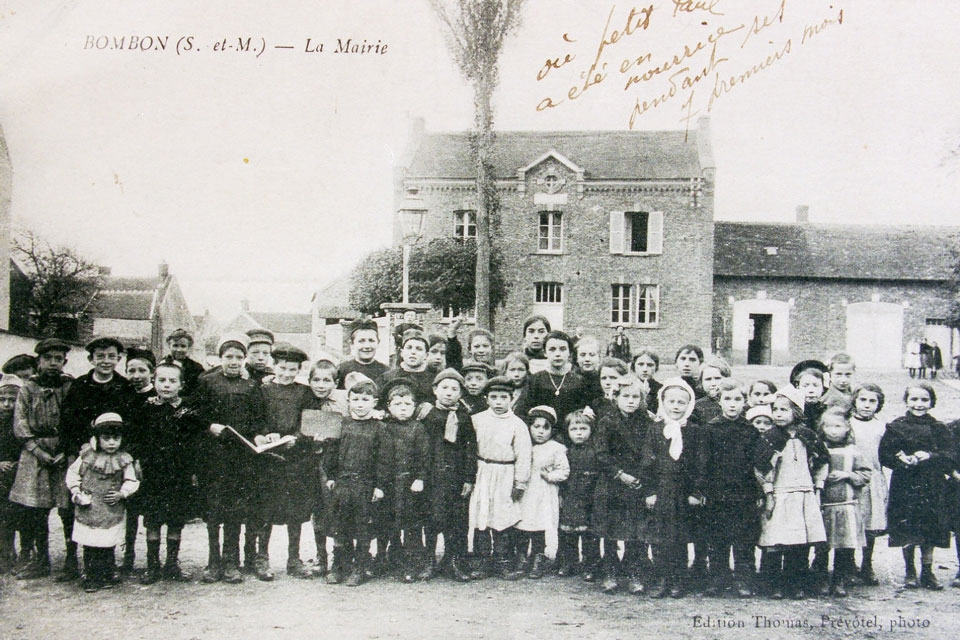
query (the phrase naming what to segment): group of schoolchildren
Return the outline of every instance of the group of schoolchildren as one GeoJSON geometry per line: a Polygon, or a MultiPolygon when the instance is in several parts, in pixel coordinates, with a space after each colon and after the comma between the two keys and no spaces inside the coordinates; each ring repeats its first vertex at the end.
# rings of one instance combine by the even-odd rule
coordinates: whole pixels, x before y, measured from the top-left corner
{"type": "Polygon", "coordinates": [[[797,363],[787,384],[734,381],[728,365],[691,344],[680,348],[673,359],[679,376],[658,381],[659,355],[643,347],[624,360],[603,354],[598,338],[551,331],[548,319],[533,315],[523,323],[522,348],[497,361],[493,334],[474,328],[461,343],[456,319],[443,336],[429,335],[412,321],[398,327],[393,367],[377,360],[380,333],[374,320],[359,320],[350,328],[351,357],[341,362],[325,357],[310,363],[305,384],[299,382],[308,354],[264,330],[222,336],[218,344],[219,366],[208,371],[189,357],[194,339],[183,329],[170,334],[165,359],[102,336],[86,346],[92,370],[75,379],[62,372],[70,345],[50,338],[4,365],[0,388],[0,484],[10,498],[0,505],[0,568],[26,580],[50,575],[48,516],[57,507],[65,538],[66,558],[58,580],[79,579],[86,592],[110,587],[134,570],[140,517],[146,533],[146,562],[139,581],[190,580],[179,565],[183,526],[197,516],[206,522],[208,555],[201,581],[239,583],[247,572],[266,582],[273,579],[268,549],[274,525],[287,527],[287,575],[355,586],[387,574],[407,583],[443,576],[463,582],[495,576],[510,580],[579,575],[603,590],[681,598],[687,592],[803,598],[807,594],[846,596],[849,584],[878,585],[872,562],[875,540],[883,535],[903,551],[906,588],[942,589],[932,569],[934,547],[948,547],[960,524],[960,424],[945,425],[929,415],[937,396],[929,384],[913,380],[905,390],[906,414],[885,425],[878,417],[886,398],[875,383],[854,384],[855,362],[845,354],[797,363]],[[301,559],[301,530],[311,521],[318,553],[310,563],[301,559]],[[115,371],[125,354],[125,377],[115,371]],[[165,561],[159,556],[165,526],[165,561]]]}

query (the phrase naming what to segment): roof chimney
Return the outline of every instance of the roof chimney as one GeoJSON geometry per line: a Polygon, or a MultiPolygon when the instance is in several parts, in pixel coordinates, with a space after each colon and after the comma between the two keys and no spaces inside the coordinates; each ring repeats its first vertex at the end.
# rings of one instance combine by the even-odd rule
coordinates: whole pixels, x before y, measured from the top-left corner
{"type": "Polygon", "coordinates": [[[250,310],[250,303],[248,299],[242,299],[240,302],[241,311],[244,312],[249,312],[250,310]]]}
{"type": "Polygon", "coordinates": [[[163,279],[167,278],[169,275],[169,266],[166,261],[162,261],[158,267],[158,273],[160,278],[163,279]]]}
{"type": "Polygon", "coordinates": [[[809,223],[809,205],[798,205],[796,208],[796,223],[800,224],[809,223]]]}

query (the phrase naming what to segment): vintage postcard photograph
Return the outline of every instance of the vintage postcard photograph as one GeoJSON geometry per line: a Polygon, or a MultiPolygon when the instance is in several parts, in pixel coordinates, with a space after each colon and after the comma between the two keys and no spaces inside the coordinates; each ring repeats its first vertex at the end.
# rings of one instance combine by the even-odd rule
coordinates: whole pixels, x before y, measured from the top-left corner
{"type": "Polygon", "coordinates": [[[0,638],[657,638],[944,638],[960,620],[960,86],[956,80],[960,6],[946,0],[647,0],[418,0],[150,1],[0,0],[0,291],[0,638]]]}

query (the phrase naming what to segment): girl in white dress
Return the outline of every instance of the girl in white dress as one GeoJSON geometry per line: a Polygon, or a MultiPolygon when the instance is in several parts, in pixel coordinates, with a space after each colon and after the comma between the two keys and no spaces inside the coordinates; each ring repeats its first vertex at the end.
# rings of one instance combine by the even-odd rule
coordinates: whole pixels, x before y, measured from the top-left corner
{"type": "Polygon", "coordinates": [[[515,548],[511,534],[514,526],[520,521],[520,501],[530,481],[532,459],[530,435],[526,423],[511,410],[513,384],[506,377],[498,376],[489,380],[484,390],[488,405],[488,409],[471,416],[477,439],[477,474],[469,505],[469,526],[471,538],[478,530],[476,550],[481,557],[481,568],[473,576],[480,579],[491,573],[493,560],[497,561],[503,578],[519,578],[508,551],[515,548]],[[492,558],[491,554],[489,529],[492,533],[492,558]]]}
{"type": "MultiPolygon", "coordinates": [[[[532,463],[530,480],[520,502],[521,520],[515,527],[528,535],[533,563],[526,577],[537,580],[542,577],[547,565],[546,547],[555,548],[559,523],[559,483],[566,481],[569,476],[570,469],[566,454],[566,447],[551,438],[557,419],[556,414],[552,407],[541,405],[530,410],[528,414],[530,421],[529,431],[532,443],[532,463]]],[[[521,557],[528,546],[524,540],[521,544],[521,557]]]]}
{"type": "Polygon", "coordinates": [[[884,394],[880,387],[868,382],[855,389],[852,396],[853,413],[851,425],[857,445],[872,470],[871,480],[867,488],[860,493],[859,502],[865,527],[866,543],[862,551],[862,560],[859,572],[859,581],[865,586],[877,586],[879,582],[873,570],[872,559],[876,538],[885,535],[887,526],[887,508],[888,482],[879,459],[879,443],[886,429],[886,424],[876,417],[884,405],[884,394]]]}

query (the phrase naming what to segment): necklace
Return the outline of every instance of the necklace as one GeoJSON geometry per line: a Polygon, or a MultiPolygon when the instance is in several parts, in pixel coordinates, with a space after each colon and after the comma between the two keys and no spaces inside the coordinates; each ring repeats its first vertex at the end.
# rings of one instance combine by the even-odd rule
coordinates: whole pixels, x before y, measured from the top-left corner
{"type": "Polygon", "coordinates": [[[555,390],[555,396],[559,396],[562,387],[565,381],[566,376],[568,372],[565,372],[562,376],[559,385],[554,382],[553,378],[553,374],[548,371],[548,377],[551,383],[555,390]]]}

